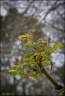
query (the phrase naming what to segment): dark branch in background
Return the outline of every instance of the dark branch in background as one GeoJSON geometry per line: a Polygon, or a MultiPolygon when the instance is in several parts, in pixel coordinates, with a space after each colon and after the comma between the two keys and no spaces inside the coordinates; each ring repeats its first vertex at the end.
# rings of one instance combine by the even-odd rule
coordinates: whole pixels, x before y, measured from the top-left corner
{"type": "Polygon", "coordinates": [[[23,13],[24,14],[28,11],[33,2],[30,2],[29,4],[23,13]]]}
{"type": "Polygon", "coordinates": [[[55,8],[61,7],[59,6],[65,5],[65,1],[64,3],[59,3],[61,4],[56,5],[56,1],[46,13],[43,19],[44,20],[45,20],[48,14],[55,10],[57,9],[55,8]]]}
{"type": "Polygon", "coordinates": [[[50,23],[47,23],[47,26],[51,26],[50,27],[62,32],[64,32],[64,29],[59,29],[61,28],[57,27],[50,23]]]}
{"type": "Polygon", "coordinates": [[[57,12],[59,16],[60,16],[62,20],[65,20],[65,17],[63,17],[64,13],[62,15],[58,10],[57,12]]]}
{"type": "MultiPolygon", "coordinates": [[[[41,21],[40,19],[40,22],[37,21],[34,25],[33,28],[29,31],[32,32],[30,31],[37,27],[42,20],[44,20],[46,19],[47,15],[51,13],[51,12],[55,10],[59,7],[63,5],[65,5],[65,2],[57,4],[58,0],[55,1],[57,2],[53,2],[55,3],[51,6],[51,8],[46,11],[48,12],[46,12],[44,17],[43,17],[41,21]]],[[[57,28],[57,27],[50,24],[50,27],[51,25],[53,29],[54,28],[58,30],[63,32],[64,30],[57,28]]],[[[44,11],[44,9],[41,10],[44,11]]]]}

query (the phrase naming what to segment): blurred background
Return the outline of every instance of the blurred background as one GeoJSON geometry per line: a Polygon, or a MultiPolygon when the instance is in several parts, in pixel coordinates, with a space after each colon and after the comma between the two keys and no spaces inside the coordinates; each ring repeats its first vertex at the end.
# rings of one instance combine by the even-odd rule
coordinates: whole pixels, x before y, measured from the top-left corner
{"type": "MultiPolygon", "coordinates": [[[[46,41],[49,36],[53,39],[52,40],[51,44],[58,42],[63,43],[61,44],[65,45],[64,37],[65,37],[64,27],[65,23],[65,18],[64,14],[65,10],[64,5],[65,7],[65,1],[63,0],[0,0],[1,1],[0,8],[1,12],[0,13],[0,20],[1,24],[0,25],[1,29],[1,33],[0,35],[1,39],[0,44],[0,53],[1,53],[0,57],[1,65],[0,63],[1,69],[1,70],[6,69],[8,69],[13,65],[17,63],[14,58],[16,57],[17,58],[20,60],[22,60],[22,56],[23,56],[26,49],[24,48],[23,43],[23,42],[19,40],[19,36],[25,33],[31,32],[32,29],[37,29],[37,31],[34,37],[34,40],[38,40],[37,39],[43,37],[46,41]]],[[[24,78],[23,78],[18,75],[17,74],[14,78],[11,74],[7,73],[2,73],[1,71],[1,79],[0,77],[1,82],[1,86],[0,91],[1,91],[1,95],[12,96],[12,95],[19,96],[29,96],[27,95],[34,96],[39,96],[37,95],[44,96],[48,96],[49,93],[49,96],[55,96],[57,93],[58,92],[50,81],[43,75],[40,76],[38,80],[36,80],[29,76],[27,76],[24,78]]],[[[53,70],[53,71],[52,75],[55,80],[55,81],[64,86],[64,62],[65,64],[64,57],[65,53],[64,49],[59,49],[55,52],[51,53],[52,57],[52,61],[56,62],[55,63],[53,70]]]]}

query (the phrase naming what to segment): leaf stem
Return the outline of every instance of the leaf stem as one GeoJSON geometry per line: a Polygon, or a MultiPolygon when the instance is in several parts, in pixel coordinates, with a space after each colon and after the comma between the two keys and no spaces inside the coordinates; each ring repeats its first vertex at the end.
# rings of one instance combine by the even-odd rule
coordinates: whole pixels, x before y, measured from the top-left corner
{"type": "Polygon", "coordinates": [[[55,87],[55,89],[59,90],[63,88],[64,88],[64,87],[60,85],[50,76],[46,70],[42,65],[40,62],[38,65],[40,68],[42,73],[52,82],[55,87]]]}

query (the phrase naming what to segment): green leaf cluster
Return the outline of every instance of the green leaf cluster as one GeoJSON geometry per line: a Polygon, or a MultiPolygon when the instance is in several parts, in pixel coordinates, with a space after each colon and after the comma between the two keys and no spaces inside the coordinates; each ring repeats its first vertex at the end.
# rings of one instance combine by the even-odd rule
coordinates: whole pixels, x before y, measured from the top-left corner
{"type": "Polygon", "coordinates": [[[63,48],[64,47],[61,43],[57,43],[53,45],[52,50],[53,51],[55,51],[59,48],[63,48]]]}
{"type": "MultiPolygon", "coordinates": [[[[11,70],[10,72],[13,76],[17,76],[15,75],[18,74],[22,77],[23,77],[28,74],[29,75],[30,74],[31,75],[35,78],[38,78],[39,76],[40,71],[38,67],[36,69],[38,70],[34,72],[33,70],[34,65],[38,64],[37,65],[40,63],[45,67],[49,64],[51,63],[51,59],[52,57],[50,53],[53,51],[55,51],[59,48],[63,48],[63,45],[61,43],[57,43],[52,46],[50,44],[51,40],[50,36],[46,42],[43,38],[38,39],[35,43],[33,40],[34,39],[33,36],[36,31],[34,30],[35,31],[31,31],[33,32],[29,34],[25,34],[21,36],[20,35],[20,40],[27,40],[27,42],[23,45],[26,47],[27,47],[26,53],[23,57],[23,64],[22,62],[21,64],[18,59],[16,59],[18,63],[19,62],[18,65],[16,65],[12,66],[10,70],[11,70]],[[25,71],[23,71],[24,67],[27,66],[27,64],[29,68],[25,71]],[[33,76],[33,75],[34,73],[37,74],[33,76]]],[[[4,70],[1,72],[8,72],[9,70],[4,70]]]]}

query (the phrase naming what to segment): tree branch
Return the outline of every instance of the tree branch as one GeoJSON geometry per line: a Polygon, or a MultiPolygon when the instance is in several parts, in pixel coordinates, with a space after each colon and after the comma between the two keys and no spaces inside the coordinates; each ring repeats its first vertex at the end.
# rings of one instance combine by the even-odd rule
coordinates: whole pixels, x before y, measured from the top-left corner
{"type": "Polygon", "coordinates": [[[52,6],[46,13],[43,19],[44,21],[45,19],[50,12],[51,12],[60,6],[65,5],[65,1],[64,3],[61,3],[55,6],[55,4],[53,5],[52,6]]]}
{"type": "Polygon", "coordinates": [[[59,27],[52,25],[54,24],[48,23],[47,22],[47,26],[51,26],[51,28],[53,28],[59,31],[64,32],[64,29],[58,28],[59,27]]]}
{"type": "Polygon", "coordinates": [[[30,2],[29,4],[23,13],[24,15],[26,13],[32,4],[34,2],[30,2]]]}
{"type": "Polygon", "coordinates": [[[63,88],[64,88],[64,87],[58,84],[48,73],[42,65],[40,62],[38,65],[40,68],[42,73],[52,82],[55,87],[55,89],[59,90],[63,88]]]}

